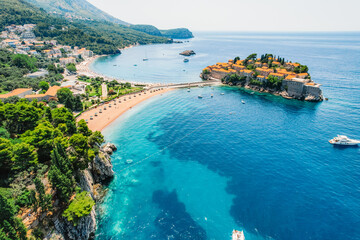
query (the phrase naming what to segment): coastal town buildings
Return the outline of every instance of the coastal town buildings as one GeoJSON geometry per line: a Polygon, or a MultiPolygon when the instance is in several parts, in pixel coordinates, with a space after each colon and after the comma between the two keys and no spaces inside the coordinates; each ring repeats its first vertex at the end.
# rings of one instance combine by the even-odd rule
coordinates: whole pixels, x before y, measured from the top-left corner
{"type": "Polygon", "coordinates": [[[60,58],[60,64],[64,66],[65,66],[70,63],[74,63],[75,65],[76,61],[76,58],[72,57],[67,57],[69,58],[60,58]]]}
{"type": "Polygon", "coordinates": [[[15,53],[21,54],[36,55],[43,55],[51,59],[59,59],[63,58],[66,59],[61,62],[62,65],[66,65],[68,63],[76,63],[76,59],[86,59],[91,57],[95,54],[92,51],[85,48],[80,48],[77,46],[69,46],[59,45],[56,40],[48,40],[42,41],[36,38],[33,30],[36,26],[36,24],[27,24],[23,25],[12,25],[5,27],[5,30],[1,32],[0,37],[0,48],[8,48],[15,53]]]}
{"type": "Polygon", "coordinates": [[[6,99],[10,97],[16,96],[20,98],[24,98],[25,96],[30,94],[32,93],[32,89],[30,88],[17,88],[19,89],[14,89],[14,90],[6,94],[1,94],[0,97],[1,100],[6,99]]]}
{"type": "Polygon", "coordinates": [[[59,86],[52,86],[45,92],[47,93],[41,94],[30,94],[23,97],[27,99],[30,101],[37,99],[38,101],[42,101],[46,100],[47,101],[51,98],[55,98],[57,94],[57,91],[62,88],[59,86]]]}
{"type": "Polygon", "coordinates": [[[79,81],[65,81],[61,84],[61,88],[67,88],[71,90],[74,96],[84,94],[86,94],[86,92],[85,90],[87,85],[90,85],[90,83],[79,81]]]}
{"type": "Polygon", "coordinates": [[[24,98],[29,100],[30,101],[36,99],[39,101],[49,100],[50,98],[55,97],[56,97],[57,91],[62,88],[58,86],[52,86],[43,94],[33,94],[33,90],[30,88],[21,88],[15,89],[12,91],[6,94],[1,94],[0,97],[1,101],[10,97],[16,96],[20,98],[24,98]]]}

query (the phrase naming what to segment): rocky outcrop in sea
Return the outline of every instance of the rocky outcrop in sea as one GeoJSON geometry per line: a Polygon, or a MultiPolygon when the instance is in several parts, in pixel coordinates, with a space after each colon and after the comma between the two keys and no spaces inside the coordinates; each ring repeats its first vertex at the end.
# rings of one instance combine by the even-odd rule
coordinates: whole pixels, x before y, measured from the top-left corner
{"type": "Polygon", "coordinates": [[[192,50],[186,50],[180,53],[178,54],[185,56],[189,56],[197,54],[192,50]]]}

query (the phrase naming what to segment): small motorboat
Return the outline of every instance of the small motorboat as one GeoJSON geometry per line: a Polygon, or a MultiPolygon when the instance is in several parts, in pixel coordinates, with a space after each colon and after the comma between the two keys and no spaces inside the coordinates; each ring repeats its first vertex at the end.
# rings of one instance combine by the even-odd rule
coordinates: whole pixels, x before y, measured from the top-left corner
{"type": "Polygon", "coordinates": [[[213,94],[211,94],[211,98],[213,98],[213,94]]]}
{"type": "Polygon", "coordinates": [[[243,100],[240,102],[243,104],[245,104],[245,101],[243,100]]]}
{"type": "Polygon", "coordinates": [[[190,89],[188,89],[187,92],[190,92],[190,89]]]}
{"type": "Polygon", "coordinates": [[[143,61],[148,61],[148,58],[144,58],[143,61]]]}
{"type": "Polygon", "coordinates": [[[200,95],[198,95],[198,98],[200,99],[204,98],[200,95]]]}
{"type": "Polygon", "coordinates": [[[185,58],[183,61],[186,63],[187,62],[189,62],[189,59],[185,58]]]}
{"type": "Polygon", "coordinates": [[[221,93],[221,95],[224,95],[224,93],[221,93]]]}
{"type": "Polygon", "coordinates": [[[245,237],[243,231],[233,230],[232,235],[232,240],[245,240],[245,237]]]}
{"type": "Polygon", "coordinates": [[[332,138],[334,139],[329,140],[329,143],[335,145],[351,146],[355,146],[359,144],[360,142],[360,140],[349,139],[347,136],[341,135],[337,135],[337,137],[332,138]]]}

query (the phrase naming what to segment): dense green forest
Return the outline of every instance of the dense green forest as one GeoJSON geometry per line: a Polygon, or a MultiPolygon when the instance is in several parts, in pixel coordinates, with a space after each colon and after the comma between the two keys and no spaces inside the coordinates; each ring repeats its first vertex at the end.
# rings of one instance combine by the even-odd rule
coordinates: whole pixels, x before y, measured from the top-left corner
{"type": "Polygon", "coordinates": [[[135,30],[149,34],[155,36],[162,36],[162,35],[159,29],[154,26],[150,25],[131,25],[130,28],[135,30]]]}
{"type": "Polygon", "coordinates": [[[192,33],[192,32],[185,28],[181,28],[165,30],[160,30],[157,28],[151,25],[131,25],[130,28],[135,30],[139,31],[152,35],[156,36],[160,36],[173,39],[183,39],[192,38],[194,37],[192,33]]]}
{"type": "Polygon", "coordinates": [[[120,48],[133,44],[166,43],[173,42],[167,38],[155,36],[131,29],[125,26],[113,23],[102,21],[69,21],[65,19],[51,16],[44,11],[22,0],[0,0],[0,31],[6,26],[12,24],[23,24],[32,23],[38,25],[35,31],[36,36],[45,39],[55,39],[61,44],[73,46],[85,47],[93,51],[97,54],[111,54],[118,53],[120,48]]]}
{"type": "Polygon", "coordinates": [[[0,49],[0,92],[7,92],[17,88],[31,88],[36,90],[40,89],[38,84],[42,81],[45,81],[53,85],[58,81],[64,77],[61,74],[64,69],[55,67],[53,61],[47,58],[43,57],[37,57],[39,58],[32,57],[22,54],[15,54],[5,49],[0,49]],[[49,72],[49,75],[43,78],[29,78],[24,75],[30,72],[35,72],[39,68],[48,68],[49,72]]]}
{"type": "MultiPolygon", "coordinates": [[[[66,108],[59,108],[51,109],[36,101],[30,102],[22,98],[16,103],[0,103],[0,239],[26,239],[26,228],[16,214],[23,209],[32,209],[43,214],[50,211],[62,211],[64,216],[75,224],[80,217],[88,214],[94,204],[93,200],[85,192],[81,192],[77,186],[76,173],[81,170],[85,169],[99,151],[99,146],[103,143],[104,139],[100,132],[91,132],[84,120],[76,123],[71,111],[66,108]],[[47,178],[52,189],[56,190],[55,198],[46,193],[46,187],[43,183],[47,178]],[[71,196],[76,195],[75,199],[70,201],[71,196]],[[35,185],[35,189],[31,188],[30,185],[35,185]],[[55,204],[54,199],[60,200],[55,204]]],[[[33,233],[41,236],[41,232],[36,229],[33,233]]]]}

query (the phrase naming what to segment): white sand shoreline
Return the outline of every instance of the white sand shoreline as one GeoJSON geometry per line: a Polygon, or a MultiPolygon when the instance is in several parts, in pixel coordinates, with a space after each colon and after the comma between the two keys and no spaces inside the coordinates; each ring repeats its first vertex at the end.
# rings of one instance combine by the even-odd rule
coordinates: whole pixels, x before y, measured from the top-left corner
{"type": "Polygon", "coordinates": [[[88,126],[90,130],[95,131],[101,131],[120,116],[124,113],[129,110],[136,105],[154,96],[165,93],[169,91],[174,90],[169,88],[158,88],[156,89],[146,90],[146,91],[134,93],[127,95],[121,96],[102,105],[84,112],[76,119],[77,122],[82,119],[87,120],[88,126]],[[101,108],[102,113],[99,112],[101,108]],[[106,110],[104,109],[106,106],[106,110]]]}

